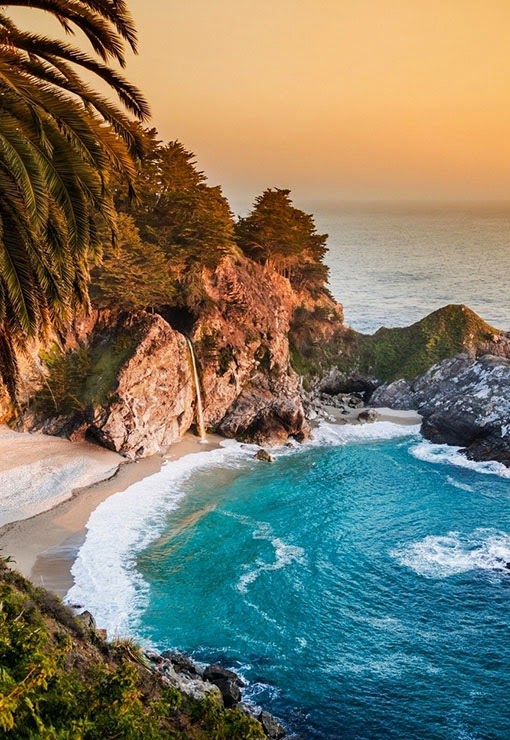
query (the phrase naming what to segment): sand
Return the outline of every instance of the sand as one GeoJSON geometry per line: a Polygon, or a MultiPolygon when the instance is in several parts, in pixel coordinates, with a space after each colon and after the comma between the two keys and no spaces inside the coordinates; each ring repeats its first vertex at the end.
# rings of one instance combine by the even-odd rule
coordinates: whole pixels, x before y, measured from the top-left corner
{"type": "MultiPolygon", "coordinates": [[[[37,585],[41,585],[63,597],[74,583],[70,571],[77,553],[86,536],[86,525],[90,515],[100,503],[113,494],[124,490],[134,483],[157,472],[165,460],[175,460],[185,455],[217,448],[221,438],[214,435],[208,436],[208,444],[202,444],[195,436],[186,435],[163,455],[158,455],[129,463],[119,456],[92,445],[83,448],[79,445],[43,435],[23,435],[23,444],[32,443],[30,447],[30,461],[35,476],[43,465],[52,470],[58,470],[59,463],[67,464],[67,457],[61,458],[62,449],[53,442],[65,443],[71,447],[69,453],[78,448],[78,455],[90,454],[95,461],[97,454],[102,461],[102,452],[114,456],[116,464],[108,479],[80,488],[68,489],[66,496],[52,508],[29,518],[25,516],[27,506],[24,502],[19,510],[18,520],[10,523],[0,529],[0,555],[13,558],[13,566],[37,585]]],[[[16,489],[16,481],[20,464],[15,455],[4,455],[9,437],[2,431],[0,438],[0,455],[10,492],[16,489]]],[[[10,446],[22,443],[11,437],[10,446]]],[[[46,509],[49,498],[44,498],[46,509]]],[[[0,488],[0,506],[3,500],[0,488]]],[[[33,483],[34,490],[38,478],[33,483]]]]}
{"type": "Polygon", "coordinates": [[[42,434],[17,433],[4,426],[0,426],[0,526],[22,519],[26,519],[54,507],[72,495],[73,491],[107,479],[115,475],[124,459],[116,453],[86,442],[73,443],[67,440],[42,434]]]}
{"type": "MultiPolygon", "coordinates": [[[[416,411],[396,410],[385,407],[379,407],[374,410],[379,414],[378,421],[386,421],[406,426],[421,424],[422,418],[416,411]]],[[[357,422],[359,413],[366,411],[368,407],[364,407],[349,409],[347,414],[342,413],[338,408],[331,406],[325,406],[326,411],[338,422],[351,424],[357,422]]]]}

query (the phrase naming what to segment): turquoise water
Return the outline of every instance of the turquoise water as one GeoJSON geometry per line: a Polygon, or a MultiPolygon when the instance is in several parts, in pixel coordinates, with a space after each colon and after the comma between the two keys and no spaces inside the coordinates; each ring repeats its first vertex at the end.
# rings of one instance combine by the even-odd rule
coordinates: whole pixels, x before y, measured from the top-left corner
{"type": "Polygon", "coordinates": [[[248,696],[283,719],[290,729],[304,738],[352,739],[409,738],[507,739],[510,735],[508,703],[510,652],[510,572],[503,567],[510,558],[510,480],[489,473],[490,467],[458,467],[456,451],[422,442],[417,436],[384,439],[391,425],[376,426],[382,438],[312,446],[297,452],[282,450],[273,465],[254,462],[251,451],[237,447],[196,457],[195,467],[162,473],[105,502],[89,524],[89,537],[76,566],[77,586],[101,622],[122,614],[127,593],[128,631],[162,648],[180,648],[207,662],[217,660],[239,671],[249,681],[248,696]],[[126,536],[121,524],[130,515],[145,535],[119,549],[111,536],[113,516],[119,521],[118,543],[126,536]],[[94,573],[93,556],[99,552],[103,573],[94,573]]]}

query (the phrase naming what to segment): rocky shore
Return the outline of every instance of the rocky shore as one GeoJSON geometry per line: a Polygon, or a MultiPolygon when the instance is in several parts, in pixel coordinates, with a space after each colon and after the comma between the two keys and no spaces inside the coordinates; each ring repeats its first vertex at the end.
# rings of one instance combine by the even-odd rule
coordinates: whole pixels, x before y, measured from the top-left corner
{"type": "MultiPolygon", "coordinates": [[[[283,726],[273,715],[250,703],[242,702],[242,690],[246,685],[236,673],[217,664],[213,664],[203,667],[182,653],[169,650],[161,653],[150,651],[144,652],[154,672],[161,677],[162,681],[194,699],[201,700],[208,695],[213,696],[227,709],[234,707],[258,721],[261,725],[265,735],[272,740],[283,740],[290,737],[283,726]]],[[[296,740],[296,735],[291,736],[296,740]]]]}
{"type": "MultiPolygon", "coordinates": [[[[272,740],[284,740],[290,737],[281,723],[272,715],[254,704],[243,701],[243,690],[246,686],[245,682],[233,671],[218,664],[201,665],[183,653],[173,650],[166,650],[160,653],[154,650],[148,649],[143,652],[148,668],[166,685],[178,690],[182,694],[196,701],[212,698],[226,709],[235,708],[247,716],[251,717],[259,722],[265,735],[272,740]]],[[[74,604],[72,608],[80,622],[100,640],[105,640],[107,635],[105,630],[97,628],[93,615],[74,604]]],[[[292,735],[292,740],[300,740],[296,736],[292,735]]]]}
{"type": "Polygon", "coordinates": [[[371,399],[371,405],[416,410],[423,418],[421,433],[432,442],[461,446],[468,458],[479,461],[495,460],[510,467],[510,360],[502,356],[486,355],[476,358],[466,354],[461,354],[435,366],[413,381],[401,379],[382,386],[375,391],[371,399]]]}

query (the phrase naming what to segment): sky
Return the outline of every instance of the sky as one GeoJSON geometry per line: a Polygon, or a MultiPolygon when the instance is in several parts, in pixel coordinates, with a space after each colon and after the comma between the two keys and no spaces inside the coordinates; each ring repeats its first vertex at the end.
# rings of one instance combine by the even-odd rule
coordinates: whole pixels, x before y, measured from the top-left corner
{"type": "Polygon", "coordinates": [[[243,211],[266,186],[289,187],[298,201],[451,200],[509,200],[510,187],[510,2],[503,0],[251,0],[127,0],[139,31],[140,55],[129,59],[127,76],[141,87],[152,105],[153,123],[164,139],[177,139],[194,152],[212,184],[221,184],[236,209],[243,211]]]}

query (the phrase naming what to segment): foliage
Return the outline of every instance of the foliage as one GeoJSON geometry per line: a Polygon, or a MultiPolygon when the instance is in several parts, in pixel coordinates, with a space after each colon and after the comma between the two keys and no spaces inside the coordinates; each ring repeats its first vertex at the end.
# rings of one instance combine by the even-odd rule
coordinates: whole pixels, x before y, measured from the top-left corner
{"type": "Polygon", "coordinates": [[[485,322],[475,313],[464,305],[449,305],[434,312],[409,327],[387,329],[383,327],[371,336],[357,334],[349,349],[337,360],[338,367],[345,372],[353,371],[385,381],[390,381],[400,378],[414,378],[428,370],[432,365],[462,352],[473,350],[496,337],[501,333],[485,322]]]}
{"type": "Polygon", "coordinates": [[[120,214],[118,220],[118,235],[117,248],[107,250],[101,265],[92,272],[91,295],[94,305],[101,308],[118,309],[129,311],[153,308],[174,302],[176,290],[169,262],[165,254],[158,244],[150,244],[142,242],[139,232],[131,216],[120,214]]]}
{"type": "Polygon", "coordinates": [[[55,607],[56,599],[7,568],[5,558],[0,563],[0,732],[3,738],[17,740],[65,740],[157,740],[165,738],[184,740],[203,740],[213,738],[220,740],[257,740],[264,737],[261,726],[235,709],[225,711],[213,698],[197,702],[181,694],[174,688],[163,685],[156,676],[130,657],[131,647],[120,644],[111,646],[84,629],[64,606],[55,607]]]}
{"type": "Polygon", "coordinates": [[[136,346],[137,336],[122,335],[117,337],[115,341],[105,343],[100,341],[90,347],[80,347],[64,352],[55,344],[41,355],[49,371],[42,388],[33,400],[33,404],[38,411],[52,415],[66,415],[78,411],[83,411],[89,407],[93,408],[106,402],[113,391],[118,373],[123,364],[128,360],[136,346]]]}
{"type": "Polygon", "coordinates": [[[321,262],[327,250],[326,245],[327,235],[322,235],[317,233],[313,217],[294,207],[291,200],[289,190],[271,188],[264,191],[255,201],[254,208],[247,217],[240,219],[236,227],[237,241],[243,252],[252,259],[266,265],[270,265],[289,278],[296,287],[307,284],[323,287],[327,277],[327,267],[321,262]]]}
{"type": "Polygon", "coordinates": [[[234,228],[232,216],[229,206],[219,187],[208,186],[204,173],[197,170],[195,156],[176,140],[165,144],[157,140],[155,130],[145,131],[145,145],[147,154],[139,165],[138,176],[138,202],[129,204],[125,189],[120,188],[117,195],[117,207],[122,211],[127,211],[132,215],[144,241],[159,246],[171,261],[176,271],[186,269],[195,263],[214,267],[223,254],[234,247],[234,228]]]}
{"type": "Polygon", "coordinates": [[[87,306],[89,258],[98,247],[96,221],[98,217],[114,229],[114,215],[108,187],[109,173],[113,171],[126,178],[131,191],[135,174],[132,157],[142,152],[142,140],[123,108],[142,121],[148,116],[148,106],[139,91],[106,63],[110,60],[124,66],[124,41],[136,51],[136,34],[124,0],[17,0],[3,5],[0,14],[0,93],[3,101],[0,116],[0,315],[0,373],[11,394],[15,394],[17,372],[15,345],[24,345],[28,337],[42,335],[50,326],[61,331],[75,306],[87,306]],[[69,34],[82,30],[96,55],[88,54],[69,44],[25,31],[17,27],[3,10],[6,5],[38,8],[52,14],[69,34]],[[120,107],[99,94],[81,77],[80,70],[92,72],[111,87],[119,97],[120,107]]]}
{"type": "Polygon", "coordinates": [[[102,266],[94,272],[92,294],[95,305],[130,310],[137,308],[152,308],[158,310],[165,306],[177,306],[195,310],[208,300],[204,286],[203,269],[216,267],[222,256],[235,249],[233,217],[228,204],[219,187],[208,186],[204,173],[198,170],[194,155],[176,141],[165,144],[158,140],[156,130],[140,130],[144,140],[145,156],[137,165],[137,200],[130,199],[127,187],[117,180],[115,202],[119,213],[120,249],[116,252],[108,252],[102,266]]]}

